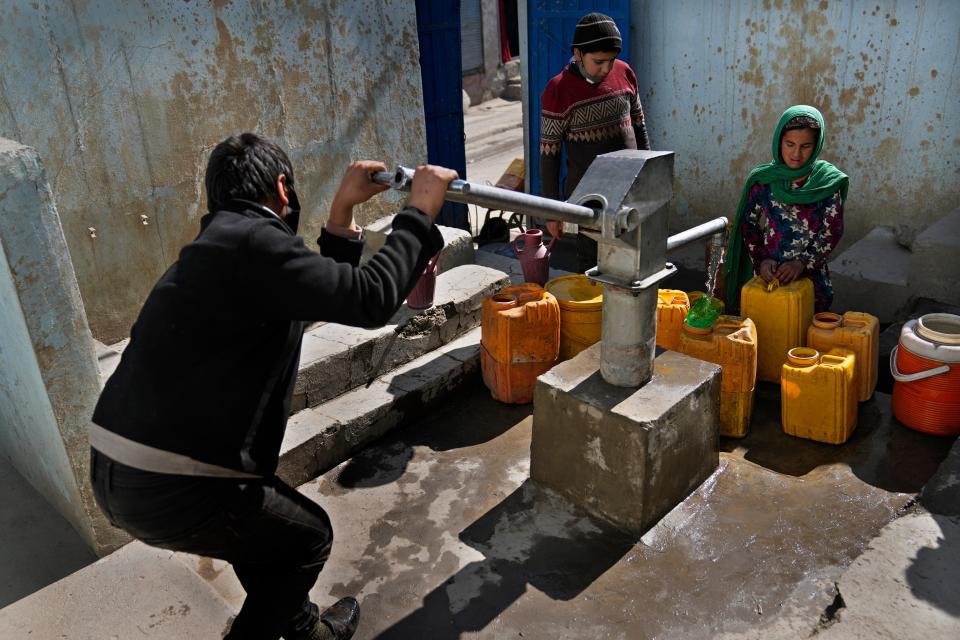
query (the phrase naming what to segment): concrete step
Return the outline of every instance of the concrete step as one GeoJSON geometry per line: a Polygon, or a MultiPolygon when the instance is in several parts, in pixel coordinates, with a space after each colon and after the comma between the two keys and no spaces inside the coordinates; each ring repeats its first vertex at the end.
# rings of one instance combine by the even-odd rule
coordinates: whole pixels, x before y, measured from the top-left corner
{"type": "Polygon", "coordinates": [[[293,486],[299,486],[346,460],[370,443],[400,425],[426,413],[432,406],[464,384],[473,381],[479,373],[479,350],[481,329],[476,327],[464,335],[394,370],[379,376],[369,386],[362,386],[318,406],[302,411],[290,417],[282,445],[278,476],[293,486]]]}
{"type": "Polygon", "coordinates": [[[0,610],[0,638],[68,638],[72,640],[95,640],[149,637],[160,638],[220,638],[235,612],[203,578],[175,558],[172,552],[150,547],[138,542],[133,542],[93,564],[0,610]]]}
{"type": "Polygon", "coordinates": [[[321,404],[366,384],[395,333],[400,330],[380,369],[380,373],[388,372],[449,342],[480,324],[482,300],[507,284],[505,273],[480,265],[471,264],[458,267],[440,274],[437,278],[433,307],[425,310],[412,310],[404,305],[386,326],[376,329],[363,329],[330,323],[317,324],[305,333],[298,377],[295,387],[292,408],[294,412],[321,404]]]}
{"type": "Polygon", "coordinates": [[[876,316],[882,324],[903,318],[915,296],[909,284],[910,251],[899,244],[893,229],[879,226],[858,241],[829,263],[834,292],[833,312],[853,311],[866,312],[876,316]]]}
{"type": "Polygon", "coordinates": [[[960,305],[960,240],[960,208],[957,208],[927,228],[915,237],[911,245],[909,272],[910,288],[919,296],[954,306],[960,305]]]}
{"type": "Polygon", "coordinates": [[[884,323],[904,320],[918,300],[924,299],[948,305],[960,305],[960,259],[960,208],[956,208],[909,240],[898,238],[896,230],[886,227],[877,227],[830,262],[831,276],[835,292],[833,311],[864,311],[875,315],[884,323]]]}
{"type": "MultiPolygon", "coordinates": [[[[506,243],[492,243],[477,251],[475,257],[477,264],[506,274],[510,279],[511,284],[518,284],[525,281],[519,259],[497,253],[498,250],[505,250],[510,246],[506,243]]],[[[549,279],[571,274],[571,272],[552,268],[549,271],[549,279]]]]}

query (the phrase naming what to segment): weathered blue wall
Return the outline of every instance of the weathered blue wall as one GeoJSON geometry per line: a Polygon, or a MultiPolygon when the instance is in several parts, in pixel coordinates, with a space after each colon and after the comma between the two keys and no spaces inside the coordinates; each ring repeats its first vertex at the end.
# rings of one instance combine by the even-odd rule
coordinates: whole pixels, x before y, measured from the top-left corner
{"type": "Polygon", "coordinates": [[[745,178],[753,165],[770,160],[772,131],[783,109],[797,102],[819,107],[827,121],[827,141],[821,157],[834,163],[850,176],[844,247],[877,225],[904,225],[911,230],[921,229],[955,207],[960,198],[960,3],[955,0],[882,1],[788,0],[633,0],[631,52],[654,148],[676,150],[677,213],[671,224],[678,229],[717,215],[733,213],[745,178]]]}
{"type": "Polygon", "coordinates": [[[115,547],[125,536],[110,526],[94,503],[88,477],[89,448],[87,435],[89,419],[101,387],[92,341],[57,212],[36,151],[0,137],[0,455],[10,460],[22,475],[77,529],[95,551],[102,553],[115,547]]]}
{"type": "MultiPolygon", "coordinates": [[[[284,0],[145,1],[90,0],[83,2],[0,0],[0,134],[37,149],[46,166],[94,335],[109,343],[125,336],[150,287],[176,257],[180,247],[194,237],[205,208],[202,180],[207,156],[214,145],[229,134],[251,129],[275,138],[290,152],[297,171],[298,192],[305,207],[301,236],[316,238],[342,171],[350,160],[366,157],[411,165],[426,159],[414,0],[321,0],[301,3],[284,0]]],[[[358,210],[361,224],[396,208],[397,196],[386,196],[358,210]]]]}

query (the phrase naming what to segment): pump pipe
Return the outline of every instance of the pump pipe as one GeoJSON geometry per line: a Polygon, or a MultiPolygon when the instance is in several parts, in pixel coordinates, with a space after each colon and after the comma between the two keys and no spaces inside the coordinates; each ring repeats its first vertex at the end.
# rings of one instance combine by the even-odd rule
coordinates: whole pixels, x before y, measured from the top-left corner
{"type": "MultiPolygon", "coordinates": [[[[587,207],[490,186],[477,184],[458,179],[450,183],[445,197],[447,201],[483,206],[487,208],[524,214],[594,227],[599,225],[599,211],[587,207]]],[[[697,240],[726,230],[728,221],[727,217],[720,217],[669,237],[666,242],[668,252],[697,240]]],[[[375,172],[371,178],[376,183],[386,185],[396,190],[409,192],[415,170],[399,165],[394,172],[375,172]]]]}
{"type": "MultiPolygon", "coordinates": [[[[477,184],[458,179],[451,182],[446,193],[446,201],[478,205],[486,208],[518,213],[578,224],[594,226],[598,224],[599,211],[587,207],[491,186],[477,184]]],[[[395,172],[376,172],[371,179],[375,182],[402,191],[410,191],[414,170],[406,167],[398,166],[395,172]]]]}

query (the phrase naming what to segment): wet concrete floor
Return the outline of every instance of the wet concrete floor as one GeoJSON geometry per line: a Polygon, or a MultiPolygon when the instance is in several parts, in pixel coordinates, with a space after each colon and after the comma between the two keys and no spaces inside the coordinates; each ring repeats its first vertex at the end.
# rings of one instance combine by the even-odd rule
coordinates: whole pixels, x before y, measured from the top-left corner
{"type": "Polygon", "coordinates": [[[835,581],[887,523],[915,508],[916,495],[949,451],[954,439],[928,436],[905,429],[890,417],[890,397],[882,393],[860,406],[859,426],[848,444],[833,446],[792,438],[779,429],[779,388],[763,383],[758,387],[751,435],[741,440],[720,439],[720,467],[709,479],[638,541],[576,511],[565,501],[538,488],[528,477],[532,406],[509,406],[494,402],[479,381],[426,419],[388,436],[359,455],[299,489],[328,509],[336,534],[333,553],[312,594],[319,604],[349,594],[361,600],[362,620],[356,638],[709,638],[746,635],[765,638],[765,628],[781,637],[807,637],[829,620],[837,600],[835,581]]]}

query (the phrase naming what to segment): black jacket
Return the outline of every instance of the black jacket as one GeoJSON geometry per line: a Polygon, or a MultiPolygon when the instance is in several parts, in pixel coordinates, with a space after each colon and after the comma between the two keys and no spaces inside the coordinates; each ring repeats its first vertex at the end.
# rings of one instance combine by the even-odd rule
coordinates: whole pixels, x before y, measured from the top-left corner
{"type": "Polygon", "coordinates": [[[108,380],[93,414],[95,424],[136,442],[236,470],[268,476],[275,473],[298,366],[303,329],[307,321],[328,321],[362,327],[383,326],[401,305],[427,263],[444,245],[441,233],[427,216],[409,207],[396,215],[385,246],[362,267],[357,267],[364,243],[321,232],[321,255],[309,249],[288,225],[259,204],[237,200],[202,219],[200,232],[153,288],[132,328],[131,339],[114,374],[108,380]]]}

